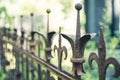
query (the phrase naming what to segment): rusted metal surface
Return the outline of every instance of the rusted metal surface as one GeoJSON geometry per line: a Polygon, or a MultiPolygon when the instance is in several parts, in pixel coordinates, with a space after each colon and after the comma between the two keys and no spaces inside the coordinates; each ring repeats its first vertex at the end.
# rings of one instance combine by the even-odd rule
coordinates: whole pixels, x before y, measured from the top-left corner
{"type": "Polygon", "coordinates": [[[113,76],[116,77],[118,77],[120,74],[120,66],[118,62],[115,58],[111,57],[110,57],[106,59],[106,51],[104,39],[103,32],[103,28],[101,28],[100,31],[100,35],[98,47],[98,55],[95,53],[94,52],[90,54],[89,59],[88,61],[91,68],[93,69],[92,65],[92,61],[95,60],[97,62],[99,74],[99,80],[105,80],[106,75],[106,71],[109,65],[112,64],[115,68],[115,72],[113,76]]]}
{"type": "MultiPolygon", "coordinates": [[[[16,66],[15,69],[11,69],[10,72],[10,73],[7,79],[10,80],[52,80],[56,80],[56,78],[55,77],[51,75],[51,73],[55,74],[57,77],[57,80],[82,80],[81,76],[84,75],[85,72],[83,63],[85,62],[84,54],[85,46],[88,41],[95,36],[95,33],[90,34],[81,36],[80,21],[80,10],[82,9],[82,5],[78,3],[78,4],[75,5],[75,7],[77,11],[77,16],[76,35],[75,40],[74,40],[67,35],[65,34],[61,34],[61,28],[59,28],[58,41],[58,46],[55,45],[52,50],[52,47],[53,40],[55,33],[54,31],[50,32],[49,29],[49,21],[50,9],[47,9],[47,30],[46,35],[45,35],[40,32],[34,30],[34,14],[32,13],[30,14],[31,20],[31,31],[28,38],[25,37],[26,33],[23,27],[23,16],[20,16],[21,22],[21,36],[18,36],[17,31],[18,30],[14,28],[12,31],[12,29],[3,27],[4,28],[0,28],[0,63],[1,67],[5,72],[6,70],[6,65],[9,64],[9,63],[5,57],[5,51],[10,52],[12,52],[14,57],[15,57],[16,62],[16,66]],[[62,46],[62,36],[69,41],[70,45],[71,45],[72,53],[73,54],[70,61],[72,62],[73,66],[69,68],[71,68],[72,69],[72,73],[65,70],[63,70],[62,63],[64,63],[63,59],[62,61],[63,55],[65,55],[64,59],[66,59],[69,54],[67,53],[69,53],[67,49],[63,44],[62,46]],[[56,67],[55,65],[51,63],[51,59],[55,57],[52,56],[52,51],[54,52],[57,51],[57,54],[58,64],[56,67]],[[9,44],[12,46],[12,50],[8,49],[7,43],[8,44],[9,44]],[[43,54],[45,57],[45,59],[42,58],[43,54]],[[37,40],[36,41],[36,36],[39,39],[37,40]],[[5,47],[2,46],[5,45],[5,47]]],[[[91,68],[93,68],[92,63],[94,59],[97,62],[99,74],[99,80],[105,80],[106,76],[106,70],[111,63],[115,68],[115,72],[114,77],[116,77],[120,76],[120,65],[116,59],[112,57],[106,59],[106,52],[104,38],[102,29],[100,29],[100,37],[98,47],[98,55],[95,53],[94,52],[90,54],[89,59],[88,61],[91,68]]]]}

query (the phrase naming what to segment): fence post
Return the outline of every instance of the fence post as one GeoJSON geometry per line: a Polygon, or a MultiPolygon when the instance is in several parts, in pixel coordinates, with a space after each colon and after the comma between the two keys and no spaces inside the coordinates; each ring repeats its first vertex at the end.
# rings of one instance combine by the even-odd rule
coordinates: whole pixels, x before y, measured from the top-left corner
{"type": "MultiPolygon", "coordinates": [[[[33,31],[32,31],[34,26],[33,25],[33,18],[34,14],[33,13],[29,14],[31,15],[31,35],[30,46],[30,50],[32,55],[35,55],[34,51],[35,53],[35,41],[34,36],[35,32],[33,31]]],[[[32,59],[31,60],[31,71],[32,77],[31,75],[32,80],[34,80],[34,75],[35,77],[34,72],[34,63],[32,59]]]]}
{"type": "Polygon", "coordinates": [[[81,8],[82,10],[82,5],[79,3],[78,2],[75,6],[75,7],[77,11],[77,24],[76,28],[77,26],[76,31],[76,37],[75,41],[71,38],[68,36],[64,34],[62,34],[63,37],[67,39],[70,43],[72,48],[73,58],[72,56],[71,61],[73,64],[72,71],[75,78],[75,80],[81,80],[81,74],[82,76],[84,72],[85,74],[85,72],[83,68],[83,63],[85,62],[84,55],[85,46],[88,41],[95,36],[95,34],[85,35],[81,37],[80,32],[80,15],[79,15],[81,8]]]}
{"type": "MultiPolygon", "coordinates": [[[[47,31],[46,44],[45,53],[46,51],[45,56],[46,54],[46,60],[49,64],[51,59],[52,58],[51,51],[52,50],[51,47],[53,35],[56,33],[54,32],[49,32],[49,13],[51,12],[50,9],[48,9],[46,10],[47,14],[47,31]]],[[[47,75],[46,73],[47,78],[46,76],[47,79],[45,80],[50,80],[50,72],[51,71],[47,70],[47,75]]]]}

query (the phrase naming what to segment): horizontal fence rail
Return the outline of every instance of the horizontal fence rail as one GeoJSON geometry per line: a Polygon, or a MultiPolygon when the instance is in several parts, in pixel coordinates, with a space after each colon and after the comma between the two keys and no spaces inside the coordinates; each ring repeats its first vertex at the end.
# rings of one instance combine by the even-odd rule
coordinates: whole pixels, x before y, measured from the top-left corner
{"type": "MultiPolygon", "coordinates": [[[[81,36],[80,25],[80,10],[82,9],[82,5],[78,3],[78,4],[75,5],[75,7],[77,11],[77,16],[76,35],[75,40],[74,40],[70,37],[68,35],[64,34],[61,33],[61,27],[59,28],[58,46],[56,44],[52,49],[53,39],[56,33],[57,32],[52,31],[51,33],[49,30],[49,15],[51,11],[48,8],[47,11],[47,33],[45,34],[35,31],[31,31],[29,35],[28,34],[26,38],[26,33],[23,28],[23,15],[20,16],[21,20],[21,35],[20,37],[17,33],[17,29],[14,29],[3,27],[0,28],[0,66],[6,74],[7,75],[5,80],[82,80],[82,75],[86,75],[83,73],[87,73],[88,72],[83,69],[85,69],[83,64],[85,63],[84,52],[86,44],[86,43],[96,35],[96,33],[93,33],[86,35],[81,36]],[[66,71],[68,70],[63,69],[62,63],[65,63],[61,60],[66,59],[67,59],[69,51],[70,50],[67,50],[66,46],[62,46],[61,43],[62,43],[62,39],[61,37],[65,38],[70,43],[72,51],[72,56],[70,60],[72,64],[71,70],[73,71],[71,72],[66,71]],[[52,55],[52,50],[55,54],[55,51],[57,51],[57,67],[55,64],[51,63],[51,59],[56,57],[53,57],[52,55]],[[7,66],[10,65],[10,61],[15,61],[15,64],[11,64],[14,66],[16,67],[7,70],[7,66]],[[13,55],[13,59],[12,57],[9,61],[6,57],[6,54],[11,54],[13,55]],[[64,57],[62,56],[65,55],[64,57]],[[37,40],[36,38],[37,36],[37,40]]],[[[89,56],[88,62],[91,69],[93,69],[92,61],[96,61],[98,68],[99,80],[105,80],[106,78],[106,72],[109,65],[111,64],[114,66],[115,72],[113,76],[114,77],[119,77],[120,75],[120,65],[117,59],[112,57],[110,57],[106,59],[106,51],[104,37],[103,32],[103,28],[100,28],[100,33],[98,47],[98,56],[96,53],[92,52],[89,56]]],[[[32,13],[30,14],[31,20],[31,30],[33,30],[34,26],[34,22],[33,20],[34,14],[32,13]]]]}

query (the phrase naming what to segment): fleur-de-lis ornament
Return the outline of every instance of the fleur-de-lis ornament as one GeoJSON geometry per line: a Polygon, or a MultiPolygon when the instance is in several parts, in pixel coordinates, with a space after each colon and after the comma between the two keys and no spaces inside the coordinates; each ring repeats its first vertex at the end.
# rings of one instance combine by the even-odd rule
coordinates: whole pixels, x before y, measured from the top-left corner
{"type": "MultiPolygon", "coordinates": [[[[54,49],[54,53],[56,49],[57,50],[58,56],[58,66],[59,70],[62,70],[62,61],[63,51],[65,55],[65,58],[64,59],[68,58],[67,57],[67,50],[65,46],[62,47],[61,44],[61,26],[59,29],[59,45],[57,46],[59,46],[58,48],[55,44],[54,49]]],[[[58,78],[58,80],[63,80],[60,78],[58,78]]]]}
{"type": "Polygon", "coordinates": [[[80,15],[79,15],[81,8],[82,10],[82,5],[79,3],[78,2],[75,6],[75,7],[77,11],[77,24],[76,33],[76,37],[75,41],[71,38],[68,36],[64,34],[62,34],[63,37],[67,39],[70,43],[72,48],[73,57],[71,59],[72,64],[73,62],[73,66],[72,71],[76,79],[77,80],[81,80],[81,75],[84,73],[83,64],[85,62],[84,55],[85,46],[88,41],[95,36],[95,33],[89,35],[85,35],[81,37],[80,30],[80,15]]]}
{"type": "Polygon", "coordinates": [[[100,35],[98,47],[98,56],[96,53],[92,52],[89,57],[89,60],[88,61],[91,68],[93,69],[92,62],[94,60],[97,62],[99,74],[99,80],[105,80],[106,72],[106,70],[110,64],[113,64],[115,68],[115,74],[112,76],[117,77],[120,75],[120,66],[116,59],[112,57],[108,57],[110,58],[106,59],[106,51],[104,39],[103,34],[103,30],[101,27],[100,31],[100,35]]]}
{"type": "Polygon", "coordinates": [[[54,51],[57,50],[58,56],[58,66],[61,71],[62,69],[62,57],[64,51],[65,54],[65,58],[64,59],[68,58],[67,57],[67,50],[65,46],[62,47],[61,44],[61,26],[59,29],[59,46],[58,48],[55,44],[54,49],[54,51]]]}
{"type": "Polygon", "coordinates": [[[46,47],[45,49],[46,55],[45,53],[47,62],[50,62],[51,57],[52,59],[51,50],[52,52],[51,46],[53,37],[55,34],[55,32],[54,31],[50,32],[49,31],[49,15],[51,11],[49,10],[51,9],[48,9],[46,10],[47,14],[47,33],[46,37],[42,34],[38,32],[37,33],[44,39],[46,47]]]}
{"type": "MultiPolygon", "coordinates": [[[[55,32],[54,31],[50,32],[49,31],[49,13],[51,12],[50,9],[48,9],[46,10],[47,14],[47,33],[46,37],[42,34],[38,32],[37,33],[44,39],[46,47],[45,48],[45,54],[46,60],[49,64],[52,57],[51,50],[52,52],[51,46],[53,37],[55,34],[55,32]]],[[[46,80],[50,80],[51,79],[52,80],[50,76],[50,72],[51,71],[47,70],[46,75],[46,80]]]]}

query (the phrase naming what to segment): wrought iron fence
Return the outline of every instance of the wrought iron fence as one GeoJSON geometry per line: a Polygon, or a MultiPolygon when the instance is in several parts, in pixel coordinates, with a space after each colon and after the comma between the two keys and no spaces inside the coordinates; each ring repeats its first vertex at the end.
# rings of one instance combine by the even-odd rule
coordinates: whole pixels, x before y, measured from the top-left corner
{"type": "MultiPolygon", "coordinates": [[[[7,75],[6,80],[82,80],[81,76],[84,75],[85,71],[84,70],[84,65],[83,65],[85,61],[84,54],[85,46],[88,41],[95,36],[95,33],[90,34],[82,36],[81,37],[80,26],[80,11],[82,8],[81,4],[76,4],[75,7],[77,11],[77,21],[76,32],[76,36],[75,40],[74,40],[67,35],[61,33],[61,28],[59,28],[59,45],[57,46],[55,45],[53,49],[51,46],[53,42],[53,36],[57,33],[53,31],[51,32],[49,32],[49,17],[50,11],[49,9],[46,11],[48,15],[47,26],[47,33],[45,34],[39,33],[41,32],[33,31],[31,31],[30,36],[29,34],[26,38],[25,36],[26,32],[23,30],[23,26],[22,22],[23,16],[21,16],[21,36],[18,36],[17,33],[17,29],[11,30],[10,28],[2,27],[0,29],[0,65],[1,67],[7,75]],[[72,51],[73,56],[72,56],[70,61],[72,62],[73,66],[71,67],[72,71],[71,73],[66,70],[63,69],[62,64],[63,63],[62,58],[64,53],[65,57],[64,59],[66,59],[69,54],[67,53],[69,52],[66,47],[61,45],[61,37],[64,37],[70,43],[72,51]],[[10,63],[6,58],[5,54],[6,52],[11,53],[13,56],[14,54],[16,65],[15,63],[15,68],[11,69],[8,72],[5,66],[10,65],[10,63]],[[51,63],[51,59],[54,58],[51,53],[52,50],[53,52],[56,50],[58,54],[58,66],[55,65],[51,63]],[[56,78],[50,74],[52,74],[52,73],[56,75],[57,76],[56,78]],[[10,50],[8,44],[12,45],[10,50]],[[36,41],[35,36],[36,35],[38,39],[36,41]],[[41,56],[45,56],[44,58],[41,56]]],[[[111,57],[110,57],[106,59],[106,51],[103,33],[103,28],[100,28],[100,34],[98,48],[98,56],[96,53],[92,52],[89,57],[88,62],[91,68],[93,69],[92,63],[94,59],[95,60],[98,66],[99,78],[99,80],[105,80],[106,76],[106,71],[108,67],[110,64],[114,65],[115,69],[115,72],[114,77],[119,77],[120,75],[120,65],[118,61],[115,58],[111,57]]],[[[31,14],[31,17],[32,29],[33,30],[33,14],[31,14]]]]}

